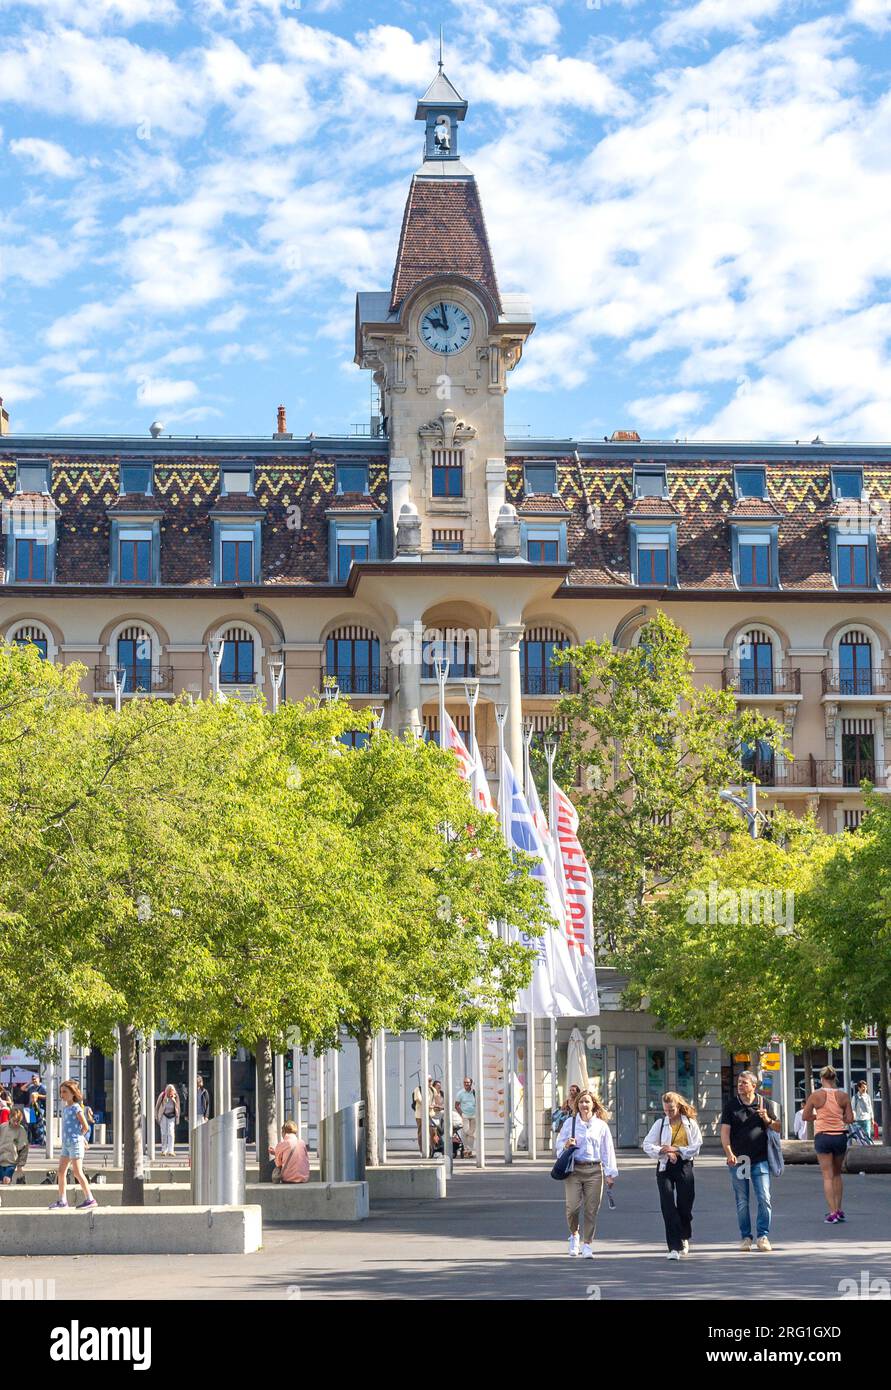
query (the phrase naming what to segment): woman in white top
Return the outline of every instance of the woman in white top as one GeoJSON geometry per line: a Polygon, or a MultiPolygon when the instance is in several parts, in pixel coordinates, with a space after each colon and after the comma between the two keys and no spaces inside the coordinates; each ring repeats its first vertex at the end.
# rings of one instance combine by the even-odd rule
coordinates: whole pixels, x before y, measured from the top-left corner
{"type": "Polygon", "coordinates": [[[873,1136],[874,1114],[872,1102],[866,1081],[861,1080],[856,1085],[851,1097],[851,1101],[854,1118],[854,1126],[860,1129],[871,1141],[873,1136]]]}
{"type": "Polygon", "coordinates": [[[579,1209],[584,1207],[582,1256],[593,1257],[592,1248],[605,1177],[607,1186],[612,1187],[618,1172],[612,1137],[606,1121],[610,1117],[597,1097],[590,1090],[583,1090],[576,1099],[576,1114],[567,1118],[560,1130],[557,1143],[557,1156],[568,1147],[574,1148],[573,1170],[563,1183],[569,1236],[569,1255],[579,1256],[579,1209]]]}
{"type": "Polygon", "coordinates": [[[644,1152],[657,1160],[657,1182],[670,1260],[677,1260],[683,1255],[688,1255],[692,1229],[692,1212],[695,1196],[693,1161],[701,1149],[702,1135],[696,1120],[696,1110],[680,1093],[666,1092],[662,1097],[663,1114],[652,1126],[643,1143],[644,1152]]]}

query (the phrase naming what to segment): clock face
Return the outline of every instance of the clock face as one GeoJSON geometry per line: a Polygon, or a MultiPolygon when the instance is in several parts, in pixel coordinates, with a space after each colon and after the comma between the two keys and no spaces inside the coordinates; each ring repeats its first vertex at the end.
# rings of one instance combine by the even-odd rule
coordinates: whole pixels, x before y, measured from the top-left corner
{"type": "Polygon", "coordinates": [[[421,336],[427,347],[436,352],[444,354],[456,353],[465,347],[470,340],[472,332],[472,323],[469,315],[459,304],[449,301],[441,301],[430,306],[422,316],[420,326],[421,336]]]}

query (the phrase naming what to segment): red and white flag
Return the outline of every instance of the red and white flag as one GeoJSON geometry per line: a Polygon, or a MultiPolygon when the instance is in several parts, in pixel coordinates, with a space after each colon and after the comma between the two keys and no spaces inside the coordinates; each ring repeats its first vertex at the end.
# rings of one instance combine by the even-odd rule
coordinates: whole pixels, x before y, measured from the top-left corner
{"type": "Polygon", "coordinates": [[[554,797],[557,875],[564,906],[567,940],[578,969],[585,977],[595,1000],[597,996],[593,921],[593,879],[589,865],[578,837],[579,818],[575,807],[568,796],[554,783],[554,797]]]}
{"type": "Polygon", "coordinates": [[[446,711],[444,736],[442,746],[451,750],[457,758],[459,775],[471,785],[476,770],[476,801],[478,809],[495,814],[495,808],[491,796],[479,749],[474,738],[472,749],[468,749],[461,734],[446,711]]]}

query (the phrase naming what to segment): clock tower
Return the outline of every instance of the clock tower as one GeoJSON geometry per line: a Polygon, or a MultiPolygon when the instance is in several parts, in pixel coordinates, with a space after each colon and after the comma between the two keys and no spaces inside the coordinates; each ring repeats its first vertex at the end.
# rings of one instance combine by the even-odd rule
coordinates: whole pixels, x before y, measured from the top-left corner
{"type": "Polygon", "coordinates": [[[505,500],[504,405],[508,374],[520,360],[524,343],[534,327],[528,298],[499,290],[476,180],[459,155],[459,130],[468,106],[444,73],[440,62],[439,71],[417,104],[416,119],[424,123],[424,154],[408,193],[390,291],[357,294],[355,362],[374,373],[390,445],[390,475],[395,553],[434,552],[434,534],[450,536],[449,552],[491,553],[495,547],[496,523],[505,500]]]}

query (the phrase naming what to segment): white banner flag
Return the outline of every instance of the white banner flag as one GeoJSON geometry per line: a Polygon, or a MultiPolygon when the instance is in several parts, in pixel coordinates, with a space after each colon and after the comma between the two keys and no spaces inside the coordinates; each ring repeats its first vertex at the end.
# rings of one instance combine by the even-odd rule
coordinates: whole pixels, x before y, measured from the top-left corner
{"type": "Polygon", "coordinates": [[[492,813],[495,811],[478,746],[474,738],[472,750],[468,748],[460,732],[446,711],[444,736],[442,746],[451,750],[457,758],[459,775],[469,784],[473,783],[474,770],[476,774],[476,802],[478,809],[492,813]]]}
{"type": "Polygon", "coordinates": [[[563,902],[566,937],[575,969],[582,982],[582,988],[593,1005],[587,1010],[591,1014],[599,1014],[594,945],[593,914],[593,880],[589,865],[578,838],[579,818],[575,807],[567,795],[554,782],[553,791],[556,822],[557,876],[563,902]]]}

